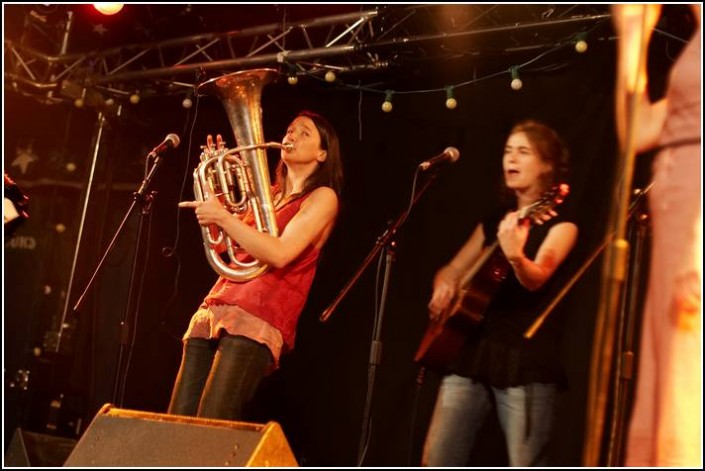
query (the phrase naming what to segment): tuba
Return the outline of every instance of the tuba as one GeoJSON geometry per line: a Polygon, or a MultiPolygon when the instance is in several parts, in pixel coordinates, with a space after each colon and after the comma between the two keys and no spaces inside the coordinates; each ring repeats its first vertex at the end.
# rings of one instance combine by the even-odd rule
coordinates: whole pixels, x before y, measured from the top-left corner
{"type": "MultiPolygon", "coordinates": [[[[256,229],[276,237],[278,232],[271,192],[271,186],[266,153],[267,148],[290,148],[294,146],[271,142],[265,143],[263,137],[260,102],[262,89],[278,72],[272,69],[256,69],[229,74],[209,80],[198,87],[198,95],[212,95],[221,99],[227,113],[238,147],[231,149],[217,149],[213,152],[203,151],[200,156],[201,161],[194,172],[194,195],[196,200],[203,201],[216,194],[224,206],[231,213],[243,214],[249,210],[253,213],[256,229]]],[[[207,260],[211,266],[219,275],[236,282],[243,282],[254,278],[264,273],[269,267],[256,259],[248,262],[239,261],[236,257],[237,245],[219,226],[201,226],[207,260]],[[220,248],[224,245],[231,263],[223,260],[216,246],[220,248]]]]}

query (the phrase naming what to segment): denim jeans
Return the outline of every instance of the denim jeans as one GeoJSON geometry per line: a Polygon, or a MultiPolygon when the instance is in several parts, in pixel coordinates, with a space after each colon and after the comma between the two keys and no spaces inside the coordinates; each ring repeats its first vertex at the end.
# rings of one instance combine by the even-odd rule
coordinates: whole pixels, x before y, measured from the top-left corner
{"type": "Polygon", "coordinates": [[[493,407],[493,400],[506,441],[510,465],[522,467],[547,465],[548,447],[554,419],[554,406],[557,396],[556,385],[535,383],[525,386],[502,389],[490,387],[466,377],[448,375],[442,381],[425,444],[422,462],[423,466],[449,466],[462,467],[466,466],[478,432],[493,407]]]}
{"type": "Polygon", "coordinates": [[[272,365],[274,360],[267,346],[242,336],[223,335],[217,340],[194,338],[187,339],[184,344],[182,361],[174,386],[168,412],[174,414],[231,420],[243,420],[243,411],[253,396],[260,382],[272,365]]]}

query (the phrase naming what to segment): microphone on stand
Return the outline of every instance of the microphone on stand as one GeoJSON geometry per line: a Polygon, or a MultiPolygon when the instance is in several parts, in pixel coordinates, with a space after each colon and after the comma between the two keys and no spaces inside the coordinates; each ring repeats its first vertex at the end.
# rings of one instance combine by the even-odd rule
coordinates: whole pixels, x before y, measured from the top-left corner
{"type": "Polygon", "coordinates": [[[456,162],[459,158],[459,151],[454,147],[448,147],[440,154],[419,164],[419,170],[426,171],[443,163],[447,162],[452,163],[456,162]]]}
{"type": "Polygon", "coordinates": [[[147,176],[146,176],[137,192],[134,194],[135,198],[143,198],[147,188],[150,183],[151,179],[156,171],[156,168],[160,165],[162,160],[158,158],[161,154],[170,149],[176,148],[180,144],[180,139],[178,135],[174,133],[169,133],[159,145],[152,149],[147,156],[147,161],[154,159],[152,168],[147,176]]]}
{"type": "Polygon", "coordinates": [[[148,158],[155,158],[160,155],[164,152],[170,149],[178,147],[180,140],[179,136],[175,133],[171,133],[166,136],[166,138],[148,154],[148,158]]]}

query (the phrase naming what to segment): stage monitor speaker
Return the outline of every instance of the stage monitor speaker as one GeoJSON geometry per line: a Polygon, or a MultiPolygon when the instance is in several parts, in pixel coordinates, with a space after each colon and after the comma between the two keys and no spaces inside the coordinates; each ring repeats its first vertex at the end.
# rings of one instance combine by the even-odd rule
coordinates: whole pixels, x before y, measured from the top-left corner
{"type": "Polygon", "coordinates": [[[5,455],[4,466],[13,467],[58,467],[62,466],[73,449],[76,444],[76,440],[67,438],[30,432],[17,428],[14,434],[5,455]]]}
{"type": "Polygon", "coordinates": [[[258,424],[136,411],[116,408],[110,404],[105,404],[89,426],[66,461],[64,466],[71,467],[218,467],[224,466],[243,467],[296,467],[297,463],[279,424],[273,422],[258,424]]]}

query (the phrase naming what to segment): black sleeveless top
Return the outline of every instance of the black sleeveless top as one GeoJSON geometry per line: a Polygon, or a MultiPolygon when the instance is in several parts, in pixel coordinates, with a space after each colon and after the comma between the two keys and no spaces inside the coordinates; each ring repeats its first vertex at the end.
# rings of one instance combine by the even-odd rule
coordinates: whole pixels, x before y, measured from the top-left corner
{"type": "MultiPolygon", "coordinates": [[[[468,377],[498,388],[516,387],[533,383],[550,383],[566,387],[566,378],[560,363],[561,336],[564,324],[560,304],[554,309],[531,339],[525,339],[523,335],[567,281],[571,272],[571,258],[570,253],[550,279],[538,291],[529,291],[521,285],[511,269],[508,276],[502,283],[497,293],[488,304],[483,322],[467,339],[457,360],[451,369],[452,373],[468,377]]],[[[526,257],[533,260],[541,244],[552,227],[562,222],[573,222],[571,217],[560,214],[542,225],[532,225],[524,250],[526,257]]],[[[496,240],[497,227],[507,211],[497,211],[486,218],[482,223],[486,246],[493,244],[496,240]]]]}

